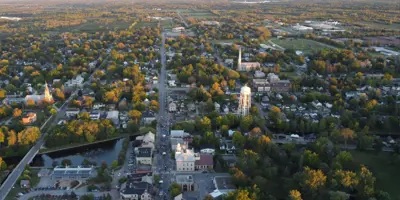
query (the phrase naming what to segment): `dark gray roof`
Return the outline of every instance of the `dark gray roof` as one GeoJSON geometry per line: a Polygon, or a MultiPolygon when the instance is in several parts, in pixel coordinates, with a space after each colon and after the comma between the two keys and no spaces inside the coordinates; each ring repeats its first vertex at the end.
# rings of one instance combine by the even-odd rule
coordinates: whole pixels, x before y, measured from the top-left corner
{"type": "Polygon", "coordinates": [[[126,185],[125,189],[121,190],[121,193],[124,194],[134,194],[141,195],[146,191],[149,193],[151,193],[151,184],[150,184],[146,182],[135,182],[132,180],[128,180],[128,181],[126,184],[126,185]]]}
{"type": "Polygon", "coordinates": [[[145,147],[141,147],[143,148],[138,148],[138,152],[137,157],[151,157],[151,148],[145,147]]]}

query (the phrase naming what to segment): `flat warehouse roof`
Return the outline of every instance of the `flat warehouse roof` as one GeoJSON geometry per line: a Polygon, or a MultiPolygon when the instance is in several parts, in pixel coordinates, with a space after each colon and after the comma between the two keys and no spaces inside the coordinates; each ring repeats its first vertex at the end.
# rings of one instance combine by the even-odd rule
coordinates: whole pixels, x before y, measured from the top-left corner
{"type": "Polygon", "coordinates": [[[227,176],[223,177],[219,176],[221,177],[215,177],[215,180],[216,186],[218,190],[222,190],[231,189],[231,190],[236,189],[236,187],[232,182],[232,178],[227,176]]]}

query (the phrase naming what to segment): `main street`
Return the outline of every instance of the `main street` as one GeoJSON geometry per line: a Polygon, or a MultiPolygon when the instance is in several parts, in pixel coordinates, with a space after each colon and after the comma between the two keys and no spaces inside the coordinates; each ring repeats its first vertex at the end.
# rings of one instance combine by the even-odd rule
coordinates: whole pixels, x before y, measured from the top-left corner
{"type": "MultiPolygon", "coordinates": [[[[44,139],[47,133],[47,132],[48,131],[44,132],[36,143],[28,152],[22,159],[19,163],[9,175],[0,188],[0,200],[4,200],[7,195],[15,184],[18,178],[22,173],[24,170],[25,166],[29,164],[39,151],[45,142],[44,139]]],[[[53,120],[51,125],[52,126],[56,124],[65,114],[65,111],[69,103],[77,93],[79,89],[76,89],[58,110],[57,114],[55,115],[54,120],[51,116],[40,128],[41,132],[45,126],[49,121],[53,120]]],[[[89,78],[84,84],[84,85],[90,82],[94,74],[94,71],[89,78]]],[[[107,61],[108,55],[107,58],[103,60],[102,64],[107,61]]]]}
{"type": "Polygon", "coordinates": [[[167,105],[166,73],[166,65],[165,42],[165,33],[162,33],[162,43],[160,52],[162,65],[159,76],[159,103],[160,103],[158,116],[157,123],[156,146],[157,149],[156,154],[154,157],[154,165],[153,172],[159,175],[162,181],[160,184],[160,191],[167,192],[168,188],[171,183],[172,176],[166,172],[174,170],[174,163],[170,156],[170,152],[169,127],[170,124],[168,111],[166,111],[167,105]],[[165,152],[165,155],[162,153],[165,152]]]}

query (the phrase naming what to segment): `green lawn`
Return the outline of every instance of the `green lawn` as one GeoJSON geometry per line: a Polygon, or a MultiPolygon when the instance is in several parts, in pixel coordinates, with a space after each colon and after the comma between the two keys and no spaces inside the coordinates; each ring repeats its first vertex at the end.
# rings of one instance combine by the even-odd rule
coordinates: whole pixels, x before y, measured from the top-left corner
{"type": "Polygon", "coordinates": [[[372,28],[389,29],[396,30],[400,30],[400,24],[392,23],[394,24],[386,24],[382,23],[372,22],[362,21],[364,22],[360,22],[360,24],[366,25],[372,28]]]}
{"type": "Polygon", "coordinates": [[[134,27],[134,28],[149,27],[156,27],[158,24],[158,22],[138,22],[134,27]]]}
{"type": "Polygon", "coordinates": [[[323,49],[332,48],[331,46],[318,42],[312,40],[304,39],[287,38],[281,39],[274,38],[270,41],[286,49],[292,49],[296,50],[303,51],[304,54],[309,54],[313,52],[314,51],[318,51],[323,49]]]}
{"type": "MultiPolygon", "coordinates": [[[[5,199],[6,200],[13,200],[17,199],[16,197],[18,193],[23,192],[27,192],[27,190],[22,188],[19,186],[19,182],[17,180],[17,182],[14,186],[14,188],[12,188],[5,199]]],[[[40,182],[40,178],[37,175],[37,174],[39,171],[39,169],[32,169],[31,172],[31,188],[33,188],[40,182]]]]}
{"type": "Polygon", "coordinates": [[[377,180],[376,185],[378,189],[381,189],[389,193],[392,197],[392,199],[400,199],[400,192],[399,188],[400,182],[400,172],[398,168],[390,163],[391,157],[390,153],[384,152],[377,153],[369,151],[370,152],[351,151],[352,154],[355,161],[360,164],[364,164],[366,166],[372,171],[375,176],[377,180]]]}

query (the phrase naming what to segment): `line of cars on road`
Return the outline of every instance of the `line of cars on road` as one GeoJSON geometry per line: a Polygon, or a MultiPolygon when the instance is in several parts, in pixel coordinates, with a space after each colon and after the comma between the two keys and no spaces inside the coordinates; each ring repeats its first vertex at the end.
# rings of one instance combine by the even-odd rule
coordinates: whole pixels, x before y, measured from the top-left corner
{"type": "Polygon", "coordinates": [[[69,188],[67,187],[60,187],[51,186],[47,187],[40,187],[32,188],[32,191],[36,191],[51,190],[69,190],[69,188]]]}

